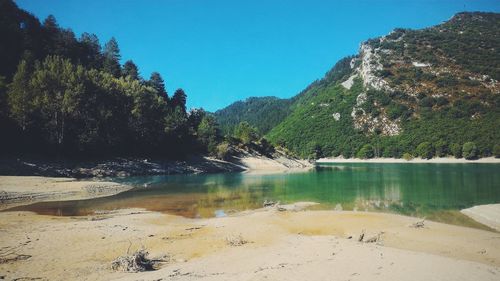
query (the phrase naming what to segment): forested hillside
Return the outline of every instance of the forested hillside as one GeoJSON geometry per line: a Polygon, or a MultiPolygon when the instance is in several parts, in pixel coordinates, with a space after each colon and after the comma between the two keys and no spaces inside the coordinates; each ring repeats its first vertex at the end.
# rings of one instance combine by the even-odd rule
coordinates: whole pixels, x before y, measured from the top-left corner
{"type": "Polygon", "coordinates": [[[122,66],[119,45],[113,37],[102,46],[96,35],[84,32],[78,39],[71,30],[59,26],[54,16],[47,17],[42,23],[30,13],[18,8],[12,0],[0,0],[0,106],[1,152],[11,154],[38,154],[48,156],[83,157],[98,157],[132,155],[145,155],[163,157],[178,157],[188,153],[205,153],[219,141],[220,136],[214,119],[202,110],[186,111],[186,94],[181,88],[169,96],[160,73],[154,72],[146,79],[141,76],[138,67],[132,60],[127,60],[122,66]]]}
{"type": "Polygon", "coordinates": [[[492,13],[460,13],[445,23],[422,30],[395,29],[390,35],[369,40],[361,45],[359,56],[342,59],[322,80],[316,81],[294,99],[291,112],[286,119],[267,134],[272,143],[285,147],[303,157],[325,157],[342,155],[346,157],[430,157],[452,155],[459,157],[473,158],[500,154],[500,86],[499,80],[500,58],[500,15],[492,13]]]}
{"type": "Polygon", "coordinates": [[[225,135],[234,133],[234,129],[238,126],[240,122],[247,122],[258,129],[261,134],[264,134],[280,123],[290,112],[290,106],[292,101],[289,99],[280,99],[276,97],[252,97],[242,101],[238,101],[222,109],[215,112],[214,115],[222,131],[225,135]]]}

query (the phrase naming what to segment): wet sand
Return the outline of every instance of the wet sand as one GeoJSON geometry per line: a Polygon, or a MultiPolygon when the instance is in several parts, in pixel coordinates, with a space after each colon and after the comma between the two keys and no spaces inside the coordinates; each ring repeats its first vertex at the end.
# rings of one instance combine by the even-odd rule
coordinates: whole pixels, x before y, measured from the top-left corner
{"type": "Polygon", "coordinates": [[[490,204],[486,205],[481,205],[472,207],[467,209],[461,210],[461,212],[476,221],[488,226],[489,227],[498,231],[500,231],[500,204],[490,204]]]}
{"type": "Polygon", "coordinates": [[[132,187],[112,182],[98,181],[88,181],[90,180],[81,181],[71,178],[59,178],[28,176],[0,176],[0,210],[22,205],[46,201],[58,201],[88,199],[113,195],[131,189],[132,187]]]}
{"type": "Polygon", "coordinates": [[[44,280],[261,280],[458,280],[497,280],[500,275],[500,233],[425,221],[422,228],[410,227],[419,219],[403,216],[387,214],[343,211],[315,211],[301,210],[306,204],[294,206],[288,206],[285,211],[279,211],[274,207],[244,212],[221,218],[193,219],[135,209],[131,209],[83,217],[66,217],[44,216],[28,212],[0,212],[0,275],[9,280],[17,278],[40,278],[44,280]],[[117,257],[142,248],[148,250],[151,257],[170,256],[169,262],[163,263],[157,271],[135,273],[116,272],[111,269],[111,263],[117,257]],[[379,242],[374,243],[358,242],[361,232],[365,233],[364,241],[381,233],[379,242]],[[232,246],[227,242],[232,236],[248,242],[240,246],[232,246]]]}
{"type": "MultiPolygon", "coordinates": [[[[497,280],[500,275],[500,233],[492,231],[425,221],[423,227],[411,227],[420,219],[398,215],[362,212],[313,210],[305,209],[313,203],[298,203],[291,205],[265,208],[237,213],[221,218],[194,219],[139,209],[128,209],[90,213],[85,216],[63,217],[17,211],[0,213],[0,279],[11,280],[18,278],[49,280],[280,280],[497,280]],[[152,257],[169,257],[154,271],[135,273],[118,272],[111,269],[112,261],[118,257],[145,248],[152,257]],[[379,236],[375,243],[358,242],[361,233],[365,233],[363,241],[379,236]],[[236,246],[229,244],[235,237],[244,245],[236,246]]],[[[4,194],[19,194],[28,199],[9,203],[24,204],[35,201],[73,199],[101,196],[129,188],[112,183],[81,181],[70,179],[30,177],[0,177],[0,188],[4,194]]]]}

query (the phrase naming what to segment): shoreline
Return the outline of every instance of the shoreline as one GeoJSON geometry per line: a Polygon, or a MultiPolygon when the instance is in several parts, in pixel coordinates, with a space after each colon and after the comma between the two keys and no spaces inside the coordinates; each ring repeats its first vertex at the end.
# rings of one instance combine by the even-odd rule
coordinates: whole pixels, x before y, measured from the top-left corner
{"type": "MultiPolygon", "coordinates": [[[[299,202],[291,204],[244,211],[221,217],[193,219],[141,209],[123,209],[96,213],[86,216],[66,217],[42,215],[24,211],[0,212],[0,271],[5,279],[26,278],[38,278],[52,280],[82,279],[103,280],[115,279],[126,280],[160,280],[165,278],[179,280],[247,280],[251,279],[294,280],[323,280],[328,276],[347,278],[361,274],[366,280],[423,280],[431,277],[443,280],[465,277],[469,279],[494,280],[500,273],[500,233],[491,231],[424,220],[421,227],[413,226],[422,219],[395,214],[352,211],[314,210],[315,202],[299,202]],[[155,270],[131,274],[111,269],[111,263],[117,258],[141,249],[148,251],[151,258],[165,259],[155,270]],[[361,267],[353,266],[352,260],[365,265],[361,267]],[[434,265],[431,271],[424,269],[434,265]]],[[[85,196],[89,198],[103,196],[111,189],[119,192],[115,183],[83,181],[73,179],[32,177],[1,177],[0,190],[30,194],[35,190],[44,195],[31,200],[59,200],[85,196]],[[90,186],[102,193],[87,192],[90,186]]]]}
{"type": "Polygon", "coordinates": [[[321,158],[316,161],[317,164],[340,163],[419,163],[417,164],[425,163],[448,164],[472,164],[476,163],[485,164],[500,164],[500,158],[490,157],[482,158],[475,160],[467,160],[463,158],[458,159],[451,157],[444,157],[428,159],[415,158],[410,160],[406,160],[401,158],[374,158],[370,159],[348,158],[349,159],[338,157],[334,158],[321,158]]]}
{"type": "Polygon", "coordinates": [[[56,178],[32,176],[0,176],[0,211],[14,207],[24,205],[40,202],[55,201],[65,201],[74,200],[91,199],[114,195],[129,190],[134,187],[113,182],[103,181],[78,180],[73,178],[56,178]]]}
{"type": "Polygon", "coordinates": [[[427,221],[419,229],[411,226],[420,219],[400,215],[349,211],[320,211],[303,209],[313,204],[306,202],[283,206],[284,212],[272,207],[237,213],[226,217],[202,219],[192,219],[138,209],[126,209],[94,215],[87,218],[43,216],[28,212],[0,212],[0,228],[4,231],[0,240],[0,271],[6,279],[25,278],[38,278],[52,280],[82,279],[101,280],[117,279],[122,280],[263,280],[323,280],[333,277],[345,280],[357,276],[364,280],[425,280],[432,277],[436,280],[452,280],[460,278],[471,280],[495,280],[500,273],[500,234],[493,232],[427,221]],[[111,263],[116,258],[143,248],[149,253],[151,259],[162,257],[166,261],[153,271],[130,273],[112,270],[111,263]],[[368,242],[374,237],[380,238],[372,243],[368,242]],[[363,241],[358,241],[363,233],[365,237],[363,241]]]}

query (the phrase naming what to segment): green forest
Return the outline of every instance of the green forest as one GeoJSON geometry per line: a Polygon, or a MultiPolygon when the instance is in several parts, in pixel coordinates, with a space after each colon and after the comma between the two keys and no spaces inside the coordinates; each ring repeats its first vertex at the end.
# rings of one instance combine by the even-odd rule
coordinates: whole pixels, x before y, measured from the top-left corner
{"type": "Polygon", "coordinates": [[[461,13],[441,25],[421,30],[396,29],[387,36],[368,40],[363,43],[380,52],[377,63],[381,65],[376,75],[388,82],[391,90],[376,90],[366,86],[356,70],[360,68],[362,54],[341,59],[322,79],[313,82],[294,98],[257,97],[237,102],[212,114],[201,109],[186,110],[187,94],[180,88],[169,94],[161,74],[155,71],[145,78],[132,60],[122,61],[118,40],[111,38],[102,45],[96,34],[84,33],[77,39],[71,29],[60,27],[54,16],[49,16],[41,22],[33,15],[17,7],[13,1],[0,1],[0,34],[3,39],[0,46],[0,126],[2,133],[0,153],[11,156],[36,155],[47,157],[88,157],[139,156],[178,158],[191,154],[210,154],[224,159],[233,144],[259,144],[263,150],[276,146],[298,157],[311,159],[336,156],[368,158],[377,157],[392,157],[401,158],[447,156],[474,158],[500,155],[500,88],[498,80],[500,65],[500,15],[490,13],[461,13]],[[380,124],[364,123],[355,127],[356,122],[375,119],[398,125],[398,134],[386,134],[380,124]],[[348,89],[341,84],[352,76],[352,84],[348,89]],[[357,106],[360,94],[366,95],[366,101],[357,106]],[[426,66],[417,68],[415,61],[426,66]]]}
{"type": "Polygon", "coordinates": [[[186,111],[187,94],[179,88],[172,94],[167,92],[161,73],[153,72],[147,79],[142,77],[136,64],[130,59],[122,65],[119,44],[113,37],[102,46],[96,35],[84,32],[78,39],[71,30],[60,27],[54,16],[48,16],[42,23],[30,13],[20,9],[11,1],[0,1],[0,33],[3,39],[0,45],[0,124],[2,132],[1,145],[2,153],[13,155],[39,155],[53,157],[101,157],[131,155],[159,157],[181,157],[188,153],[206,153],[220,141],[220,134],[214,118],[201,109],[186,111]]]}

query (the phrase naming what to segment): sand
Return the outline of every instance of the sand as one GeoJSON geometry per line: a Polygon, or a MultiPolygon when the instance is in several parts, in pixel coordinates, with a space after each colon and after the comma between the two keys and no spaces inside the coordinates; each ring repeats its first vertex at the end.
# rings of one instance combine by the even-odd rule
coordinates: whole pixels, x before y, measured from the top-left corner
{"type": "Polygon", "coordinates": [[[0,212],[0,275],[7,280],[18,278],[40,278],[44,280],[264,280],[489,280],[497,280],[500,275],[500,234],[493,232],[426,221],[423,228],[409,227],[418,219],[409,217],[388,214],[341,211],[314,211],[302,210],[306,203],[295,206],[287,206],[283,212],[271,207],[245,212],[226,217],[206,219],[192,219],[135,209],[124,210],[86,217],[62,217],[42,216],[27,212],[0,212]],[[151,257],[169,256],[170,260],[155,271],[136,273],[115,272],[111,268],[111,262],[117,257],[142,248],[148,250],[151,257]],[[367,238],[383,232],[379,243],[365,243],[356,241],[363,229],[367,238]],[[239,246],[231,246],[227,241],[237,236],[248,243],[239,246]]]}
{"type": "MultiPolygon", "coordinates": [[[[0,279],[75,280],[454,280],[498,280],[500,275],[500,233],[496,232],[426,221],[420,229],[411,226],[420,219],[391,214],[344,211],[307,210],[314,202],[301,202],[290,205],[265,208],[233,214],[223,218],[193,219],[139,209],[126,209],[78,217],[43,216],[28,212],[0,212],[0,279]],[[147,249],[151,258],[162,257],[166,262],[159,264],[156,271],[136,273],[119,272],[111,269],[112,260],[140,249],[147,249]],[[364,241],[379,235],[381,239],[374,243],[358,242],[361,233],[365,233],[364,241]]],[[[102,186],[104,190],[118,190],[117,184],[111,183],[32,177],[0,177],[0,190],[7,194],[37,194],[33,200],[55,200],[99,196],[108,192],[87,192],[101,189],[88,186],[102,186]]],[[[22,201],[15,204],[24,204],[29,201],[22,201]]]]}
{"type": "Polygon", "coordinates": [[[461,210],[462,213],[479,222],[495,230],[500,231],[500,204],[490,204],[486,205],[481,205],[472,207],[467,209],[461,210]]]}
{"type": "Polygon", "coordinates": [[[0,176],[0,210],[24,204],[45,201],[57,201],[87,199],[112,195],[130,189],[130,186],[123,185],[112,182],[96,181],[85,180],[81,181],[71,178],[60,178],[20,176],[0,176]]]}
{"type": "Polygon", "coordinates": [[[340,157],[334,158],[322,158],[317,160],[316,163],[493,163],[500,163],[500,158],[490,157],[482,158],[475,160],[467,160],[463,158],[458,159],[451,157],[446,157],[427,159],[416,158],[409,160],[402,159],[396,158],[379,158],[367,159],[351,158],[347,159],[340,157]]]}
{"type": "Polygon", "coordinates": [[[295,172],[301,172],[306,171],[314,167],[312,164],[304,160],[293,159],[285,158],[281,158],[273,159],[265,157],[257,157],[253,156],[251,157],[243,157],[238,161],[245,167],[246,173],[257,174],[286,173],[295,172]]]}

